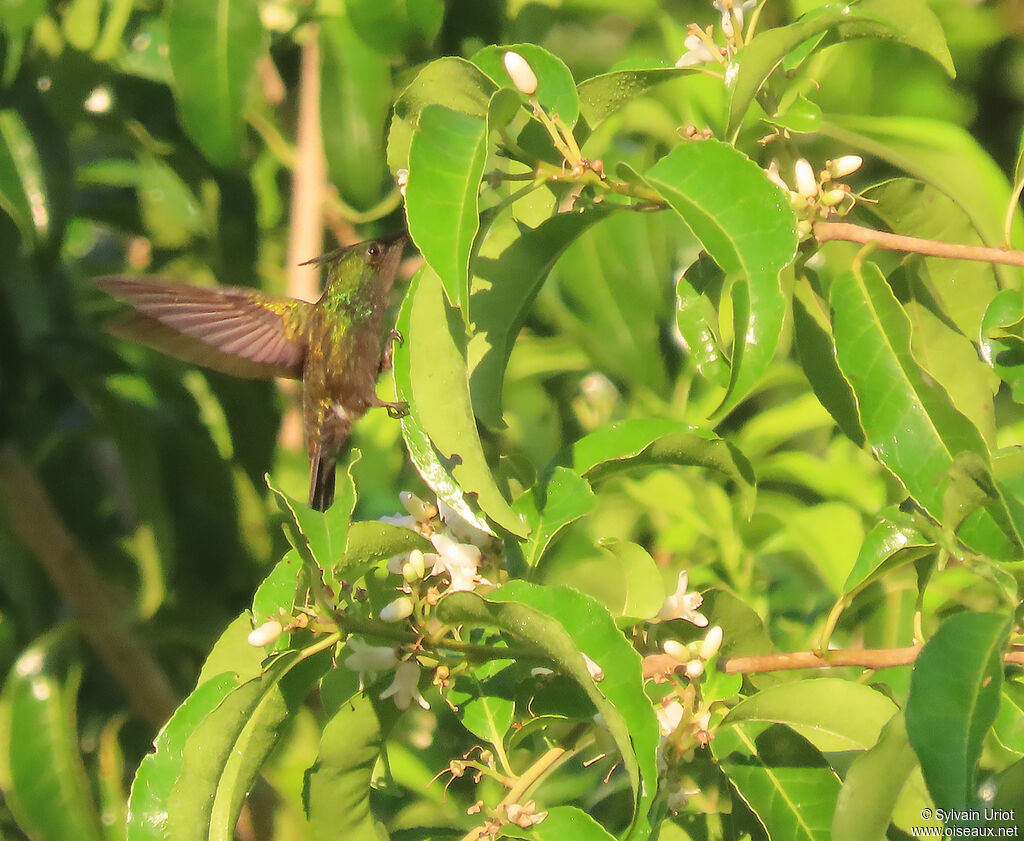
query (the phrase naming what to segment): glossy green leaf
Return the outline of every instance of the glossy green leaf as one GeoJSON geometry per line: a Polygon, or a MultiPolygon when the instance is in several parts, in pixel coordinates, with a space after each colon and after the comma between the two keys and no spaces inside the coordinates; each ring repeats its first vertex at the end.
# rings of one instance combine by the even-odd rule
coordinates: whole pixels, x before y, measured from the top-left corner
{"type": "Polygon", "coordinates": [[[764,545],[764,552],[784,550],[802,556],[837,598],[843,591],[843,583],[854,565],[857,555],[857,549],[864,537],[861,514],[851,506],[837,501],[827,501],[813,505],[808,505],[787,515],[782,529],[764,545]]]}
{"type": "Polygon", "coordinates": [[[314,841],[331,841],[340,837],[384,841],[388,836],[382,825],[373,818],[370,808],[371,783],[374,767],[380,756],[387,731],[395,719],[394,708],[388,701],[389,711],[382,705],[379,710],[366,694],[358,693],[341,706],[324,727],[316,760],[305,776],[303,800],[314,841]]]}
{"type": "Polygon", "coordinates": [[[855,443],[863,445],[865,438],[853,389],[842,373],[837,362],[834,338],[827,306],[807,282],[800,282],[794,288],[793,309],[794,337],[801,366],[818,399],[829,412],[843,433],[855,443]]]}
{"type": "Polygon", "coordinates": [[[358,36],[379,53],[391,56],[403,56],[434,41],[442,25],[445,7],[442,0],[347,0],[346,9],[358,36]]]}
{"type": "Polygon", "coordinates": [[[139,766],[130,792],[127,831],[127,841],[167,841],[171,838],[169,826],[168,802],[181,772],[185,744],[190,735],[238,684],[233,674],[223,673],[198,686],[178,708],[161,730],[154,743],[155,752],[148,754],[139,766]]]}
{"type": "Polygon", "coordinates": [[[607,211],[591,209],[583,213],[557,214],[534,228],[523,227],[519,237],[493,258],[484,254],[475,261],[474,270],[479,279],[473,286],[470,309],[475,330],[468,349],[471,366],[471,387],[474,411],[483,422],[495,427],[502,425],[501,395],[505,371],[515,340],[544,281],[554,264],[573,240],[595,223],[607,217],[607,211]]]}
{"type": "Polygon", "coordinates": [[[634,419],[612,424],[595,431],[576,442],[572,448],[572,466],[577,473],[593,483],[621,470],[662,465],[689,465],[709,468],[724,474],[736,484],[747,512],[752,511],[756,480],[749,462],[735,446],[710,431],[668,420],[634,419]]]}
{"type": "Polygon", "coordinates": [[[989,301],[982,318],[980,345],[982,359],[992,367],[1001,380],[1009,385],[1014,399],[1019,403],[1024,401],[1024,338],[1021,334],[1024,321],[1024,297],[1018,289],[1003,289],[989,301]]]}
{"type": "Polygon", "coordinates": [[[514,719],[514,687],[508,677],[509,661],[491,660],[473,669],[458,680],[447,696],[457,708],[456,713],[464,727],[478,738],[498,746],[503,745],[514,719]]]}
{"type": "Polygon", "coordinates": [[[655,560],[645,548],[629,541],[611,540],[604,543],[600,548],[615,558],[622,573],[622,577],[625,585],[622,591],[622,602],[615,614],[620,625],[627,626],[652,618],[658,613],[664,600],[662,574],[655,560]]]}
{"type": "Polygon", "coordinates": [[[340,578],[354,578],[366,567],[386,560],[395,555],[402,554],[417,548],[425,552],[432,552],[433,548],[429,541],[411,529],[379,521],[351,522],[347,536],[345,550],[340,560],[334,567],[335,575],[340,578]]]}
{"type": "Polygon", "coordinates": [[[572,471],[562,467],[557,466],[543,488],[536,488],[516,503],[515,508],[526,516],[530,531],[528,539],[521,544],[524,560],[528,567],[535,567],[562,529],[591,512],[595,504],[594,494],[588,482],[572,471]]]}
{"type": "MultiPolygon", "coordinates": [[[[863,427],[876,456],[903,484],[917,502],[939,520],[943,515],[944,495],[951,482],[950,472],[959,453],[972,453],[987,461],[988,451],[978,430],[953,407],[947,394],[924,376],[910,352],[910,323],[876,266],[867,263],[860,273],[849,272],[833,282],[830,293],[839,366],[857,395],[863,427]]],[[[996,557],[1005,557],[1014,551],[1015,537],[1005,532],[986,509],[963,535],[996,557]]]]}
{"type": "Polygon", "coordinates": [[[734,408],[750,391],[767,369],[777,347],[787,307],[780,283],[780,272],[792,261],[796,248],[795,217],[785,196],[752,161],[728,145],[711,139],[680,144],[644,174],[645,180],[664,197],[688,225],[714,260],[728,274],[740,274],[733,293],[734,333],[729,390],[717,414],[722,415],[734,408]]]}
{"type": "Polygon", "coordinates": [[[711,748],[723,771],[771,838],[785,838],[794,841],[829,841],[832,816],[840,789],[840,781],[821,756],[805,739],[783,726],[738,721],[734,726],[720,726],[711,748]]]}
{"type": "Polygon", "coordinates": [[[191,138],[207,158],[217,166],[230,167],[239,165],[243,161],[242,148],[246,133],[244,113],[248,87],[253,77],[258,59],[266,52],[268,38],[260,19],[258,5],[244,0],[173,0],[168,17],[168,51],[174,82],[173,87],[180,120],[191,138]]]}
{"type": "Polygon", "coordinates": [[[503,59],[505,52],[514,51],[521,55],[531,67],[538,80],[536,95],[537,99],[551,117],[557,116],[560,121],[571,128],[576,122],[581,110],[575,82],[570,71],[563,61],[543,48],[534,44],[513,44],[500,46],[487,46],[472,57],[472,61],[499,87],[511,88],[513,84],[504,67],[503,59]]]}
{"type": "Polygon", "coordinates": [[[1002,655],[1011,623],[1008,617],[991,613],[962,612],[949,617],[926,643],[915,663],[905,714],[907,734],[920,761],[925,780],[937,806],[946,809],[967,809],[975,803],[975,776],[984,738],[997,715],[1002,684],[1002,655]]]}
{"type": "Polygon", "coordinates": [[[46,8],[46,0],[20,0],[20,2],[8,2],[0,5],[0,28],[5,34],[6,47],[0,81],[6,86],[13,82],[18,72],[25,42],[34,23],[46,8]]]}
{"type": "Polygon", "coordinates": [[[680,276],[676,286],[676,323],[686,351],[699,374],[716,385],[726,389],[729,379],[728,359],[723,349],[718,327],[718,313],[707,292],[708,287],[721,284],[724,278],[720,268],[709,258],[702,256],[680,276]]]}
{"type": "Polygon", "coordinates": [[[334,505],[327,511],[321,512],[312,509],[303,501],[295,500],[276,487],[268,474],[265,478],[279,508],[285,516],[285,531],[289,540],[304,561],[314,564],[324,570],[331,570],[345,552],[348,528],[356,500],[355,488],[351,472],[360,457],[358,449],[353,454],[347,470],[338,471],[334,505]]]}
{"type": "Polygon", "coordinates": [[[180,775],[166,803],[170,841],[231,841],[244,799],[264,760],[279,738],[283,725],[305,699],[315,683],[331,666],[331,654],[328,650],[306,660],[304,652],[288,652],[275,659],[262,675],[231,689],[215,709],[200,722],[185,742],[180,775]]]}
{"type": "Polygon", "coordinates": [[[944,67],[951,76],[955,73],[940,21],[923,0],[902,0],[899,4],[886,0],[863,0],[857,4],[829,3],[808,13],[792,24],[760,32],[736,57],[728,77],[732,90],[729,108],[728,136],[733,137],[762,85],[789,54],[806,41],[831,31],[836,41],[869,37],[895,40],[929,54],[944,67]]]}
{"type": "Polygon", "coordinates": [[[655,754],[659,738],[656,718],[642,688],[640,657],[618,630],[608,612],[592,599],[570,588],[537,586],[523,581],[514,581],[488,594],[486,601],[473,593],[455,593],[447,596],[438,604],[438,618],[449,624],[464,623],[497,627],[536,648],[580,685],[601,714],[619,749],[634,792],[636,810],[627,839],[641,839],[649,832],[647,813],[655,793],[657,777],[655,754]],[[590,674],[583,653],[603,670],[603,678],[596,682],[590,674]]]}
{"type": "MultiPolygon", "coordinates": [[[[854,760],[846,776],[838,798],[832,822],[832,841],[872,841],[884,837],[901,793],[917,763],[917,759],[909,744],[902,715],[894,715],[882,732],[876,744],[854,760]]],[[[917,815],[921,823],[925,823],[922,816],[917,815]]]]}
{"type": "Polygon", "coordinates": [[[573,806],[557,806],[548,810],[545,819],[532,827],[525,829],[512,825],[503,827],[499,837],[521,838],[530,841],[613,841],[614,837],[586,812],[573,806]]]}
{"type": "Polygon", "coordinates": [[[321,120],[324,149],[331,183],[337,186],[343,199],[359,210],[366,210],[379,202],[386,171],[383,139],[392,101],[391,67],[388,59],[367,45],[354,31],[351,15],[339,14],[320,16],[321,42],[321,120]]]}
{"type": "Polygon", "coordinates": [[[446,304],[440,279],[426,266],[412,281],[399,315],[398,328],[406,340],[395,352],[394,365],[396,387],[400,398],[410,403],[410,414],[402,420],[403,436],[414,464],[433,491],[470,523],[486,531],[490,529],[469,504],[464,495],[474,493],[481,510],[504,528],[516,535],[525,536],[527,528],[521,516],[512,510],[495,483],[483,451],[472,410],[465,353],[465,337],[462,322],[446,304]]]}
{"type": "MultiPolygon", "coordinates": [[[[949,196],[936,187],[910,178],[895,178],[864,192],[871,201],[870,212],[882,220],[890,230],[898,234],[970,245],[983,245],[983,240],[968,214],[949,196]]],[[[913,258],[923,264],[920,277],[942,311],[970,340],[977,338],[985,308],[998,291],[996,271],[992,265],[979,262],[945,260],[934,258],[913,258]]]]}
{"type": "Polygon", "coordinates": [[[409,151],[414,131],[424,109],[430,105],[440,105],[465,115],[484,119],[488,117],[489,103],[497,87],[482,71],[469,61],[455,57],[445,57],[428,63],[402,92],[394,104],[394,114],[388,136],[387,160],[392,172],[409,167],[409,151]]]}
{"type": "Polygon", "coordinates": [[[406,192],[406,206],[411,236],[427,262],[441,280],[448,300],[468,318],[470,254],[479,224],[478,212],[480,183],[486,159],[487,121],[438,105],[427,105],[420,114],[409,152],[409,177],[406,192]]]}
{"type": "MultiPolygon", "coordinates": [[[[886,161],[942,192],[955,202],[967,216],[985,244],[995,248],[1003,242],[1004,214],[1010,195],[1010,186],[1004,174],[977,142],[961,127],[947,122],[917,117],[874,117],[828,115],[822,120],[821,133],[837,141],[847,150],[857,150],[886,161]]],[[[1004,285],[1019,286],[1021,270],[1004,266],[994,266],[1004,285]]],[[[1016,212],[1013,223],[1014,241],[1024,233],[1021,214],[1016,212]]]]}
{"type": "Polygon", "coordinates": [[[994,734],[1002,746],[1020,755],[1024,755],[1024,685],[1018,680],[1007,680],[1003,685],[998,714],[993,725],[994,734]]]}
{"type": "Polygon", "coordinates": [[[84,841],[101,841],[105,837],[80,752],[75,710],[81,669],[59,636],[52,635],[35,643],[16,660],[5,682],[0,703],[0,724],[4,730],[0,742],[0,778],[6,803],[21,829],[34,841],[65,841],[72,838],[84,841]]]}
{"type": "Polygon", "coordinates": [[[699,71],[691,67],[659,67],[650,69],[618,70],[601,74],[584,80],[577,86],[580,114],[591,131],[598,127],[605,119],[637,97],[659,85],[699,71]]]}
{"type": "Polygon", "coordinates": [[[857,592],[876,578],[884,567],[888,569],[897,557],[908,562],[919,556],[920,550],[927,550],[933,545],[914,528],[910,517],[891,506],[883,512],[884,516],[867,534],[862,543],[855,562],[843,586],[843,594],[857,592]]]}
{"type": "Polygon", "coordinates": [[[39,155],[32,137],[18,112],[13,109],[2,109],[0,113],[0,208],[15,222],[25,247],[31,247],[45,240],[48,235],[50,226],[50,212],[39,155]]]}
{"type": "Polygon", "coordinates": [[[806,739],[824,754],[855,750],[865,750],[875,744],[884,726],[898,710],[895,704],[883,694],[866,686],[837,678],[813,678],[769,687],[742,701],[731,710],[723,722],[723,726],[744,722],[763,722],[785,724],[806,739]]]}

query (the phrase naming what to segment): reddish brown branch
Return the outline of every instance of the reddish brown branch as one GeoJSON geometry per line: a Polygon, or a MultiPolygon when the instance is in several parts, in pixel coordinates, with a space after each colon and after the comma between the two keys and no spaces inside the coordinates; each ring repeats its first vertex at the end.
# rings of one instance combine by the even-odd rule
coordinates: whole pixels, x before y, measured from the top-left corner
{"type": "Polygon", "coordinates": [[[836,240],[875,245],[883,249],[934,257],[994,263],[1024,267],[1024,251],[949,243],[883,232],[847,223],[829,222],[816,222],[813,228],[814,237],[820,243],[836,240]]]}
{"type": "MultiPolygon", "coordinates": [[[[845,649],[822,652],[807,651],[731,658],[720,660],[718,666],[721,671],[730,674],[748,674],[812,668],[857,667],[875,670],[890,667],[913,664],[921,649],[921,645],[888,649],[845,649]]],[[[1024,665],[1024,651],[1013,651],[1004,655],[1004,662],[1024,665]]]]}

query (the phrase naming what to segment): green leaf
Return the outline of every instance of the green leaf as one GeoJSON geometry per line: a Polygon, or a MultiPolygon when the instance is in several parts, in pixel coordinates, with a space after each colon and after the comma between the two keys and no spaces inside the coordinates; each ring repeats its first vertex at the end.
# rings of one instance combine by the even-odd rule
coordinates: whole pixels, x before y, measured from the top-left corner
{"type": "Polygon", "coordinates": [[[427,262],[440,278],[449,301],[468,318],[470,255],[478,227],[479,188],[487,153],[487,121],[438,105],[428,105],[421,111],[409,152],[409,177],[406,192],[406,206],[411,236],[427,262]]]}
{"type": "Polygon", "coordinates": [[[1000,744],[1007,749],[1020,755],[1024,755],[1024,684],[1017,680],[1009,680],[1004,683],[998,713],[993,726],[993,732],[1000,744]]]}
{"type": "Polygon", "coordinates": [[[869,37],[895,40],[925,52],[942,65],[952,77],[955,73],[940,21],[922,0],[902,0],[898,4],[885,0],[864,0],[856,4],[830,3],[808,13],[792,24],[762,31],[738,53],[727,77],[731,81],[732,93],[730,101],[727,136],[734,138],[750,105],[766,80],[791,52],[808,40],[831,30],[838,41],[869,37]]]}
{"type": "Polygon", "coordinates": [[[379,710],[366,694],[358,693],[340,707],[324,727],[316,760],[306,773],[303,794],[303,801],[315,841],[332,841],[339,838],[365,839],[369,841],[388,838],[382,825],[373,818],[370,808],[371,781],[374,767],[380,756],[386,734],[396,718],[393,705],[381,705],[379,710]]]}
{"type": "Polygon", "coordinates": [[[588,482],[564,467],[556,467],[545,486],[534,489],[518,501],[514,507],[525,514],[530,530],[529,538],[521,544],[524,560],[528,567],[535,567],[560,531],[592,511],[595,504],[595,497],[588,482]]]}
{"type": "Polygon", "coordinates": [[[30,248],[44,241],[48,237],[50,226],[50,210],[39,156],[33,139],[21,117],[15,109],[2,109],[0,113],[0,207],[12,220],[18,228],[24,247],[30,248]]]}
{"type": "Polygon", "coordinates": [[[253,599],[252,614],[257,625],[269,619],[280,619],[283,611],[285,615],[290,615],[294,606],[296,592],[302,567],[301,557],[296,550],[287,553],[283,559],[276,564],[257,589],[253,599]]]}
{"type": "Polygon", "coordinates": [[[839,779],[817,751],[803,738],[784,726],[739,722],[731,726],[720,726],[710,746],[721,767],[742,798],[755,814],[770,838],[784,838],[788,841],[829,841],[831,820],[840,788],[839,779]]]}
{"type": "Polygon", "coordinates": [[[0,83],[5,87],[11,85],[18,74],[25,41],[37,19],[43,14],[46,8],[46,0],[21,0],[21,2],[7,2],[0,5],[0,28],[5,34],[6,47],[0,83]]]}
{"type": "Polygon", "coordinates": [[[787,516],[782,529],[764,545],[763,552],[786,550],[803,556],[834,596],[838,597],[843,591],[843,583],[856,560],[856,548],[863,540],[864,535],[861,514],[851,506],[837,501],[829,501],[812,505],[808,505],[792,512],[787,516]]]}
{"type": "Polygon", "coordinates": [[[102,4],[101,0],[71,0],[65,8],[62,23],[62,30],[69,44],[76,49],[82,52],[87,52],[93,47],[99,34],[102,4]]]}
{"type": "MultiPolygon", "coordinates": [[[[1010,198],[1010,186],[1001,170],[964,128],[947,122],[918,117],[873,117],[828,115],[822,120],[821,133],[838,141],[846,148],[859,150],[888,162],[949,196],[967,215],[984,243],[993,247],[1001,247],[1004,236],[1004,211],[1010,198]]],[[[1022,275],[1019,269],[1005,266],[994,266],[1004,286],[1019,286],[1022,275]]],[[[1020,212],[1015,212],[1013,234],[1015,240],[1024,234],[1020,212]]]]}
{"type": "Polygon", "coordinates": [[[853,761],[840,791],[832,821],[832,841],[874,841],[885,836],[901,793],[918,761],[908,742],[903,716],[898,714],[893,716],[882,732],[876,744],[853,761]]]}
{"type": "Polygon", "coordinates": [[[592,599],[570,588],[537,586],[523,581],[514,581],[488,594],[487,600],[468,592],[448,594],[438,605],[437,617],[447,624],[465,623],[497,627],[536,648],[581,686],[601,714],[619,749],[634,792],[636,810],[627,839],[647,838],[647,814],[656,791],[657,775],[655,756],[659,737],[657,722],[650,703],[643,691],[640,657],[619,631],[608,612],[592,599]],[[604,673],[601,681],[595,681],[588,670],[583,654],[597,664],[604,673]]]}
{"type": "Polygon", "coordinates": [[[484,119],[488,117],[490,99],[498,87],[472,63],[464,59],[453,57],[446,57],[431,62],[424,67],[410,84],[404,89],[394,105],[394,115],[388,137],[387,162],[394,173],[403,168],[408,169],[410,144],[422,111],[430,105],[437,104],[465,115],[484,119]]]}
{"type": "Polygon", "coordinates": [[[991,613],[962,612],[949,617],[927,642],[915,661],[905,713],[907,734],[920,761],[925,780],[937,806],[944,809],[966,809],[975,804],[975,776],[984,738],[997,716],[1003,676],[1002,658],[1011,624],[1009,617],[991,613]]]}
{"type": "Polygon", "coordinates": [[[787,307],[780,283],[780,273],[793,259],[796,248],[795,217],[783,192],[767,178],[763,170],[731,146],[712,139],[680,144],[644,174],[645,179],[677,211],[718,265],[728,274],[741,275],[733,290],[734,334],[729,391],[717,411],[720,416],[735,408],[766,371],[777,346],[787,307]]]}
{"type": "Polygon", "coordinates": [[[699,374],[716,385],[726,389],[729,378],[728,359],[723,350],[718,327],[719,320],[717,311],[707,291],[711,286],[720,286],[725,278],[721,270],[709,257],[701,256],[679,278],[676,288],[676,323],[686,351],[699,374]]]}
{"type": "Polygon", "coordinates": [[[351,471],[359,459],[359,450],[354,450],[347,470],[339,471],[334,505],[326,512],[315,511],[306,504],[290,497],[276,487],[268,474],[265,479],[281,512],[285,515],[285,530],[290,542],[305,562],[311,563],[326,571],[332,570],[345,553],[348,528],[356,500],[355,489],[351,471]]]}
{"type": "Polygon", "coordinates": [[[447,696],[457,707],[456,713],[465,728],[477,737],[499,747],[503,745],[513,721],[514,713],[514,687],[508,679],[510,672],[507,668],[510,661],[490,660],[473,669],[465,675],[460,677],[447,696]]]}
{"type": "Polygon", "coordinates": [[[223,673],[199,685],[178,708],[161,730],[154,743],[155,751],[144,757],[138,769],[130,792],[127,831],[127,841],[168,841],[170,837],[168,803],[181,772],[185,744],[191,734],[238,684],[233,674],[223,673]]]}
{"type": "Polygon", "coordinates": [[[905,563],[920,557],[921,552],[931,549],[932,543],[922,536],[913,525],[910,517],[893,506],[882,511],[884,518],[874,525],[863,540],[855,562],[842,588],[844,595],[856,592],[876,579],[883,570],[893,567],[892,559],[897,557],[905,563]]]}
{"type": "Polygon", "coordinates": [[[655,560],[645,548],[629,541],[611,540],[604,542],[600,548],[615,558],[621,571],[624,583],[621,605],[615,614],[619,625],[627,627],[655,616],[661,607],[664,600],[662,574],[655,560]]]}
{"type": "Polygon", "coordinates": [[[866,750],[877,742],[882,729],[899,708],[885,695],[866,686],[837,678],[813,678],[769,687],[742,701],[733,708],[723,721],[723,727],[743,722],[763,722],[785,724],[810,742],[819,751],[825,755],[855,750],[866,750]]]}
{"type": "Polygon", "coordinates": [[[1017,289],[1004,289],[994,296],[989,302],[982,318],[980,346],[982,359],[992,367],[1001,380],[1009,385],[1014,399],[1019,403],[1024,402],[1024,339],[1021,335],[1024,318],[1024,295],[1017,289]]]}
{"type": "Polygon", "coordinates": [[[347,0],[346,9],[354,27],[360,38],[377,51],[388,56],[403,57],[433,42],[440,30],[444,15],[444,3],[440,0],[347,0]]]}
{"type": "Polygon", "coordinates": [[[427,266],[413,278],[399,314],[397,329],[406,339],[394,354],[395,380],[399,398],[409,403],[410,414],[402,420],[403,435],[413,463],[431,489],[473,526],[488,532],[489,528],[469,504],[464,494],[475,494],[480,509],[505,529],[521,537],[526,535],[526,525],[501,494],[488,467],[472,411],[465,354],[465,335],[461,321],[446,304],[440,280],[427,266]]]}
{"type": "Polygon", "coordinates": [[[502,426],[501,392],[506,368],[515,340],[546,277],[560,256],[573,240],[595,223],[607,217],[609,212],[594,208],[583,213],[559,214],[547,219],[535,228],[521,227],[520,236],[493,258],[481,255],[473,264],[479,280],[474,284],[470,309],[475,331],[468,348],[471,371],[471,388],[475,413],[485,423],[493,427],[502,426]]]}
{"type": "Polygon", "coordinates": [[[525,829],[512,825],[504,826],[499,836],[526,839],[530,841],[614,841],[614,837],[587,813],[573,806],[557,806],[547,810],[547,818],[529,829],[525,829]]]}
{"type": "Polygon", "coordinates": [[[285,722],[294,714],[316,682],[331,666],[331,651],[322,651],[307,660],[307,652],[293,651],[278,656],[262,675],[231,689],[215,709],[202,720],[187,739],[182,756],[181,772],[167,802],[169,838],[173,841],[231,841],[244,799],[264,760],[277,741],[285,722]]]}
{"type": "Polygon", "coordinates": [[[577,86],[580,114],[591,132],[595,129],[610,115],[649,90],[665,82],[698,72],[695,68],[660,67],[651,69],[618,70],[598,75],[584,80],[577,86]]]}
{"type": "Polygon", "coordinates": [[[562,60],[536,44],[513,44],[501,46],[494,45],[483,48],[472,57],[472,61],[499,87],[510,88],[514,86],[504,67],[503,59],[505,52],[512,51],[522,56],[533,70],[538,80],[536,95],[538,101],[551,117],[557,116],[563,124],[571,128],[575,125],[580,112],[580,105],[575,82],[569,69],[562,60]]]}
{"type": "Polygon", "coordinates": [[[370,47],[354,32],[351,14],[323,15],[319,17],[321,32],[321,120],[324,149],[331,183],[337,186],[343,199],[359,210],[366,210],[379,202],[386,171],[383,138],[392,100],[391,68],[388,59],[370,47]]]}
{"type": "Polygon", "coordinates": [[[26,649],[16,661],[7,677],[0,700],[0,780],[7,805],[21,829],[34,841],[104,840],[100,820],[80,753],[75,711],[82,667],[73,661],[65,641],[55,631],[26,649]]]}
{"type": "MultiPolygon", "coordinates": [[[[935,518],[941,520],[944,512],[944,495],[951,482],[950,474],[959,453],[973,453],[987,463],[988,450],[978,430],[952,405],[946,392],[925,377],[910,352],[910,324],[877,267],[867,263],[860,273],[849,272],[833,281],[830,293],[839,366],[855,391],[868,441],[879,460],[900,480],[914,499],[935,518]]],[[[988,510],[983,510],[962,537],[994,557],[1007,557],[1015,552],[1016,538],[1004,531],[988,510]]]]}
{"type": "Polygon", "coordinates": [[[190,137],[213,164],[223,167],[236,167],[243,162],[242,148],[246,133],[244,114],[248,88],[255,72],[258,59],[267,51],[268,38],[260,19],[258,5],[244,0],[172,0],[168,17],[168,51],[174,82],[173,87],[180,120],[190,137]]]}
{"type": "Polygon", "coordinates": [[[614,473],[638,467],[665,465],[689,465],[709,468],[724,474],[737,485],[746,512],[752,511],[756,488],[753,470],[744,455],[733,445],[710,431],[668,420],[634,419],[612,424],[597,430],[576,442],[572,447],[572,465],[574,470],[593,484],[614,473]]]}
{"type": "Polygon", "coordinates": [[[334,574],[340,579],[358,577],[364,569],[398,555],[417,549],[426,552],[432,552],[433,548],[429,541],[411,529],[379,521],[351,522],[348,532],[345,551],[340,560],[334,567],[334,574]]]}

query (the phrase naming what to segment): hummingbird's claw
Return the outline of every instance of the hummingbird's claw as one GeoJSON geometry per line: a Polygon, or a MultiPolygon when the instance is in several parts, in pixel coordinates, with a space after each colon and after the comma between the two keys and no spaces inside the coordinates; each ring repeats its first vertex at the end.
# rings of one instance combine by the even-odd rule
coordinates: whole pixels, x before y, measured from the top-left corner
{"type": "Polygon", "coordinates": [[[391,329],[389,333],[389,337],[393,343],[395,343],[400,346],[404,344],[404,337],[401,332],[396,329],[391,329]]]}
{"type": "Polygon", "coordinates": [[[408,416],[409,412],[409,407],[407,402],[403,401],[391,403],[386,402],[381,404],[385,407],[390,418],[395,419],[399,419],[408,416]]]}

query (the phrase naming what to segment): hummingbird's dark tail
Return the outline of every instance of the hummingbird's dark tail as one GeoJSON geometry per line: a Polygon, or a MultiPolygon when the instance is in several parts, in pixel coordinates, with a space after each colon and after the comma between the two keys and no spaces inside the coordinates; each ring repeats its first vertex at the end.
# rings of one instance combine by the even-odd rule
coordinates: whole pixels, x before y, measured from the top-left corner
{"type": "Polygon", "coordinates": [[[322,454],[318,448],[311,458],[311,464],[309,504],[312,509],[323,512],[329,509],[333,503],[335,491],[335,475],[336,459],[322,454]]]}

